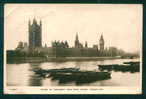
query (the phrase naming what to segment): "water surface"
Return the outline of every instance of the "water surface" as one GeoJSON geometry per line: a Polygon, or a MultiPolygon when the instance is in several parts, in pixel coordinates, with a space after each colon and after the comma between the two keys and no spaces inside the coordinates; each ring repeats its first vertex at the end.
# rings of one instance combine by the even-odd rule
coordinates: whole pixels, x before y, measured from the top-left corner
{"type": "MultiPolygon", "coordinates": [[[[113,60],[108,60],[90,61],[76,61],[58,62],[53,62],[37,63],[33,63],[15,64],[8,64],[6,65],[7,81],[7,85],[10,86],[76,86],[76,85],[78,86],[75,82],[61,83],[61,84],[57,81],[59,80],[51,80],[51,78],[44,78],[40,77],[33,72],[32,69],[38,68],[47,69],[52,69],[69,68],[80,68],[80,70],[87,71],[85,70],[92,71],[99,71],[98,69],[98,65],[105,64],[121,64],[124,62],[135,61],[138,59],[111,59],[113,60]]],[[[118,72],[112,71],[111,74],[111,79],[105,80],[97,81],[90,83],[88,83],[80,84],[80,86],[139,86],[140,84],[140,73],[138,72],[134,73],[126,72],[118,72]]]]}

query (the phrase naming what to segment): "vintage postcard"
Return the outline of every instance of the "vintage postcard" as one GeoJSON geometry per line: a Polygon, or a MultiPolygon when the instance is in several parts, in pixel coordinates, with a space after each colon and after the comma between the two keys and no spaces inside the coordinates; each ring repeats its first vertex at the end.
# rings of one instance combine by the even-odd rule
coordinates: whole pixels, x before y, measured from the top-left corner
{"type": "Polygon", "coordinates": [[[4,9],[4,94],[142,94],[142,51],[143,9],[142,4],[18,4],[12,3],[14,4],[5,4],[4,9]]]}

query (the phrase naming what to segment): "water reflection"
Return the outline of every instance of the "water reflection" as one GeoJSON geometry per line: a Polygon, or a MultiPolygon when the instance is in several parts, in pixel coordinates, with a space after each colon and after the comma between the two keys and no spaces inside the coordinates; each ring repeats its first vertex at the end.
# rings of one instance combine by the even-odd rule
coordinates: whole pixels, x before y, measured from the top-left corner
{"type": "MultiPolygon", "coordinates": [[[[35,63],[17,64],[7,64],[7,85],[10,86],[72,86],[76,85],[83,86],[133,86],[140,85],[140,73],[125,73],[112,71],[111,78],[112,79],[102,80],[91,80],[91,79],[85,83],[83,82],[85,78],[84,76],[83,79],[78,79],[76,80],[71,78],[72,80],[66,77],[68,76],[64,76],[57,78],[56,76],[55,80],[53,77],[55,76],[44,78],[46,77],[40,77],[40,76],[35,74],[33,71],[34,70],[39,68],[47,70],[49,69],[53,69],[72,68],[78,68],[83,71],[89,70],[90,71],[99,71],[97,65],[102,64],[119,64],[125,62],[132,61],[128,59],[114,59],[116,60],[111,60],[93,61],[76,61],[58,62],[53,62],[39,63],[35,63]],[[132,84],[129,84],[129,82],[132,82],[132,84]]],[[[93,77],[89,77],[87,78],[91,78],[93,77]]]]}
{"type": "Polygon", "coordinates": [[[42,86],[42,78],[37,76],[38,75],[31,75],[29,79],[29,86],[42,86]]]}
{"type": "MultiPolygon", "coordinates": [[[[42,82],[43,78],[42,78],[37,75],[35,75],[34,71],[30,76],[28,82],[29,80],[29,86],[42,86],[42,82]]],[[[33,70],[37,68],[40,68],[41,64],[42,63],[30,63],[30,65],[29,63],[30,67],[29,71],[33,70]]]]}
{"type": "Polygon", "coordinates": [[[30,81],[26,80],[30,77],[31,74],[32,76],[33,72],[29,72],[30,66],[29,64],[8,64],[6,68],[7,70],[7,85],[12,86],[10,85],[15,86],[28,86],[28,82],[30,81]]]}

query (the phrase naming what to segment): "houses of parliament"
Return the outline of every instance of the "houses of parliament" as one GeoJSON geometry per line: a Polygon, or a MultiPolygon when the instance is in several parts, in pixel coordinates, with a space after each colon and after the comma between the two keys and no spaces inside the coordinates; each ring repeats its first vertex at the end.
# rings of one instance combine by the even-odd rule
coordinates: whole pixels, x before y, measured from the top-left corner
{"type": "Polygon", "coordinates": [[[78,33],[76,33],[74,44],[74,46],[72,47],[70,47],[67,41],[57,41],[55,40],[51,42],[51,47],[47,47],[46,43],[45,46],[42,46],[42,21],[39,22],[34,18],[32,22],[29,19],[28,26],[28,33],[29,35],[28,40],[28,44],[23,42],[19,42],[19,43],[16,49],[18,51],[20,51],[31,54],[29,53],[42,54],[47,56],[47,57],[51,56],[50,57],[58,56],[71,57],[85,56],[83,57],[98,56],[99,56],[104,53],[105,48],[104,47],[104,39],[102,34],[99,40],[99,45],[98,43],[92,46],[94,47],[90,48],[92,47],[88,47],[88,43],[86,40],[84,46],[81,42],[80,44],[78,33]]]}

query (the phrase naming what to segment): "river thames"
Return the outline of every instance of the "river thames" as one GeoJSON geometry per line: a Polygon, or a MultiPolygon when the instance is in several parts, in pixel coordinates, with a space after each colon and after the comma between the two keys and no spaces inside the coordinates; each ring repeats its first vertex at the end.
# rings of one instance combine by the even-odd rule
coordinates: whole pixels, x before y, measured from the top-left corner
{"type": "Polygon", "coordinates": [[[44,78],[40,77],[33,72],[32,70],[37,68],[46,69],[53,69],[72,68],[78,68],[82,71],[99,71],[98,69],[98,65],[113,64],[121,64],[124,62],[135,61],[139,61],[139,59],[106,59],[108,60],[103,60],[91,61],[93,60],[87,61],[74,61],[56,62],[52,62],[36,63],[32,63],[6,64],[6,76],[7,86],[140,86],[141,82],[141,76],[140,72],[131,73],[131,72],[112,71],[111,72],[111,78],[106,80],[95,81],[90,83],[85,83],[78,85],[73,81],[65,83],[59,83],[58,80],[53,80],[50,78],[44,78]]]}

